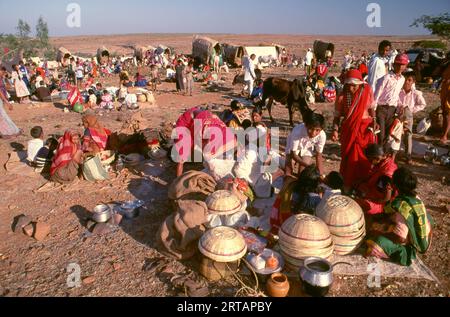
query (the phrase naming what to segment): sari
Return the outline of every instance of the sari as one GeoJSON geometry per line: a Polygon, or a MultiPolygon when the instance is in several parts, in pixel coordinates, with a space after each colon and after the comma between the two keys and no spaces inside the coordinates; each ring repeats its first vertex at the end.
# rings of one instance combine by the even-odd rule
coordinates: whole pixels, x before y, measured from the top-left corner
{"type": "Polygon", "coordinates": [[[395,262],[404,266],[410,266],[417,255],[417,252],[424,254],[429,248],[431,244],[433,219],[428,214],[422,201],[416,197],[403,195],[400,195],[385,207],[385,213],[391,215],[394,225],[389,231],[404,241],[408,241],[404,244],[396,243],[387,237],[382,235],[369,238],[367,242],[369,248],[368,254],[379,258],[390,259],[395,262]]]}
{"type": "Polygon", "coordinates": [[[85,130],[83,138],[83,151],[88,152],[92,151],[96,153],[103,151],[106,149],[108,138],[111,133],[109,130],[104,128],[98,121],[97,117],[93,115],[87,115],[83,117],[83,121],[87,122],[88,126],[85,130]]]}
{"type": "Polygon", "coordinates": [[[50,171],[50,174],[53,176],[58,170],[63,168],[67,166],[72,160],[79,146],[72,141],[72,135],[75,133],[71,131],[66,131],[63,137],[59,141],[58,150],[57,148],[56,154],[53,159],[50,171]]]}
{"type": "Polygon", "coordinates": [[[18,135],[20,132],[19,128],[15,125],[13,121],[12,121],[4,108],[2,99],[0,99],[0,135],[3,136],[11,136],[18,135]]]}
{"type": "Polygon", "coordinates": [[[336,106],[345,114],[345,118],[342,124],[341,139],[341,155],[342,159],[340,168],[340,172],[344,179],[344,185],[349,188],[359,181],[360,177],[364,175],[363,171],[366,169],[369,163],[363,151],[369,144],[376,143],[376,138],[374,133],[368,129],[373,123],[373,117],[363,118],[365,113],[370,107],[373,102],[373,94],[369,84],[363,84],[354,96],[345,95],[338,100],[336,106]]]}
{"type": "Polygon", "coordinates": [[[275,201],[270,217],[271,232],[274,234],[278,234],[278,232],[284,222],[293,215],[292,206],[292,202],[294,193],[294,189],[297,182],[297,180],[292,178],[288,178],[285,182],[282,189],[279,194],[275,201]]]}
{"type": "Polygon", "coordinates": [[[381,176],[386,176],[392,179],[394,173],[398,168],[394,160],[390,157],[384,159],[381,163],[374,167],[370,169],[368,173],[364,172],[363,171],[363,175],[367,175],[367,178],[356,187],[357,191],[361,193],[361,198],[357,200],[360,205],[365,212],[370,215],[374,215],[383,213],[384,204],[376,202],[377,201],[383,199],[385,195],[379,188],[379,184],[381,176]]]}

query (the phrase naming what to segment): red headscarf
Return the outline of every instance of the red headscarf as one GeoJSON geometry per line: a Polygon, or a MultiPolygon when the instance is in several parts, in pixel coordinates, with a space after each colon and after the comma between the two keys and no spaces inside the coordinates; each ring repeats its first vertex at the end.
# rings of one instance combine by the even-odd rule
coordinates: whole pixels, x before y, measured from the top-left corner
{"type": "Polygon", "coordinates": [[[53,175],[55,174],[56,170],[65,166],[71,161],[79,146],[79,144],[75,144],[72,139],[73,135],[76,135],[76,132],[70,131],[66,131],[63,137],[59,141],[59,145],[55,156],[53,159],[50,171],[50,174],[53,175]]]}

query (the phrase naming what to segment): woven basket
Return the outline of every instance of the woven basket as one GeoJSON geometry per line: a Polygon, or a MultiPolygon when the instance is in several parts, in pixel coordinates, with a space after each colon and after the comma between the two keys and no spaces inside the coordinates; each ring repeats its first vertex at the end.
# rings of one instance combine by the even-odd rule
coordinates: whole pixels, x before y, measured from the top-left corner
{"type": "Polygon", "coordinates": [[[322,204],[317,208],[316,215],[326,223],[330,230],[331,234],[344,234],[350,232],[358,231],[365,224],[364,215],[362,210],[358,203],[349,197],[338,195],[330,198],[323,204],[322,204]]]}
{"type": "Polygon", "coordinates": [[[302,214],[293,216],[284,222],[279,232],[280,240],[287,245],[292,245],[293,247],[308,248],[325,248],[331,244],[331,234],[326,224],[318,218],[310,215],[302,214]]]}
{"type": "Polygon", "coordinates": [[[242,258],[247,253],[247,246],[243,237],[237,230],[227,227],[217,227],[206,232],[199,241],[199,251],[205,256],[215,261],[223,263],[236,261],[242,258]]]}
{"type": "Polygon", "coordinates": [[[221,190],[213,193],[206,199],[206,204],[208,208],[209,213],[219,215],[230,215],[236,213],[242,209],[242,203],[237,195],[230,191],[226,190],[221,190]]]}

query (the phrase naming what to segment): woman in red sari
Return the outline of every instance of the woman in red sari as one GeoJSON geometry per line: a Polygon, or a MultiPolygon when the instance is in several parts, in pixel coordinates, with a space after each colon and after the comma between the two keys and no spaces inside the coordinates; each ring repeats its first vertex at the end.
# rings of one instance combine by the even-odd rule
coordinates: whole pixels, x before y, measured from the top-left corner
{"type": "Polygon", "coordinates": [[[103,127],[100,123],[95,115],[85,115],[82,119],[83,124],[85,128],[83,139],[83,152],[94,155],[101,152],[105,150],[107,145],[109,135],[111,134],[111,131],[103,127]]]}
{"type": "Polygon", "coordinates": [[[395,195],[392,186],[392,179],[393,175],[398,168],[391,156],[385,155],[382,147],[376,144],[370,144],[365,150],[365,154],[371,166],[365,171],[363,171],[364,179],[355,187],[356,191],[357,201],[368,216],[379,215],[383,213],[385,204],[389,202],[395,195]]]}
{"type": "Polygon", "coordinates": [[[337,99],[334,126],[333,141],[338,141],[339,137],[339,127],[342,116],[344,118],[341,128],[341,155],[342,159],[341,164],[340,171],[344,179],[344,191],[349,192],[355,183],[356,184],[369,164],[364,154],[364,150],[369,144],[377,142],[373,129],[375,125],[375,117],[373,92],[369,84],[364,82],[361,73],[357,70],[349,70],[346,75],[344,90],[343,94],[337,99]]]}

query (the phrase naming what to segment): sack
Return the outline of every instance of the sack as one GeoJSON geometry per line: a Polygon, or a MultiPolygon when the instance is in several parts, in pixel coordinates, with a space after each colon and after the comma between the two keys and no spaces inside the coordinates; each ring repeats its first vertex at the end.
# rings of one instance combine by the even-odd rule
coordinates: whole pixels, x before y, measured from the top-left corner
{"type": "Polygon", "coordinates": [[[83,164],[82,169],[84,178],[89,181],[98,181],[105,180],[109,179],[109,175],[108,173],[104,168],[101,162],[100,156],[96,154],[96,156],[86,159],[83,164]]]}
{"type": "Polygon", "coordinates": [[[417,127],[417,134],[424,135],[425,135],[431,126],[431,120],[426,118],[424,118],[424,119],[420,121],[417,127]]]}

